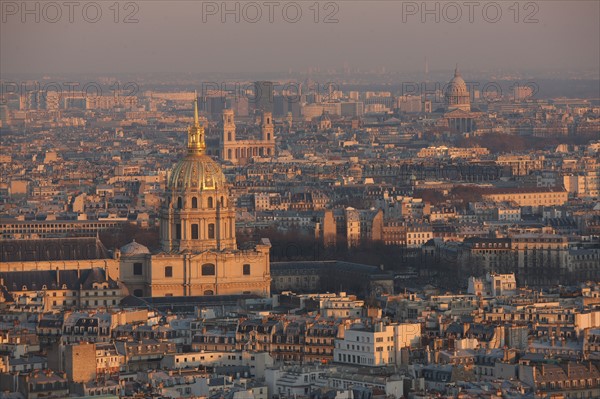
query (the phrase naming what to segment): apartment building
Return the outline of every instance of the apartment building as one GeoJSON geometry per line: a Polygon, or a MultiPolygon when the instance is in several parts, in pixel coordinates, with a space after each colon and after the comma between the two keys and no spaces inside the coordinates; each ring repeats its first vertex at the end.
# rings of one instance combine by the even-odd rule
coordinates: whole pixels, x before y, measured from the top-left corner
{"type": "Polygon", "coordinates": [[[334,361],[339,363],[375,367],[389,365],[400,365],[400,352],[402,348],[411,347],[416,347],[420,345],[421,325],[414,323],[399,323],[385,324],[381,321],[370,325],[358,325],[346,330],[343,338],[335,341],[334,361]]]}

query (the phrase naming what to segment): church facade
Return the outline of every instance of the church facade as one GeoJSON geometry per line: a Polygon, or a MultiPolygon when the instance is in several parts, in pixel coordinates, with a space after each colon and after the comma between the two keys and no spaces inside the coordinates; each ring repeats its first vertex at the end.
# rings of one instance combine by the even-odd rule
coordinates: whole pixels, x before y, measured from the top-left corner
{"type": "Polygon", "coordinates": [[[161,251],[153,254],[144,246],[133,242],[122,247],[116,254],[119,260],[119,278],[129,289],[131,294],[138,296],[185,296],[251,294],[270,296],[270,242],[265,238],[252,249],[239,250],[236,243],[235,222],[235,205],[230,201],[228,184],[220,166],[206,154],[205,133],[199,122],[196,100],[194,124],[188,131],[187,155],[175,165],[170,174],[165,197],[160,212],[160,237],[161,251]]]}
{"type": "Polygon", "coordinates": [[[240,140],[236,139],[236,127],[234,119],[234,111],[230,109],[223,110],[222,119],[219,128],[221,133],[220,137],[219,150],[221,159],[235,164],[243,164],[255,157],[273,157],[275,154],[275,138],[273,118],[271,112],[262,112],[260,122],[261,134],[259,139],[252,139],[240,140]]]}

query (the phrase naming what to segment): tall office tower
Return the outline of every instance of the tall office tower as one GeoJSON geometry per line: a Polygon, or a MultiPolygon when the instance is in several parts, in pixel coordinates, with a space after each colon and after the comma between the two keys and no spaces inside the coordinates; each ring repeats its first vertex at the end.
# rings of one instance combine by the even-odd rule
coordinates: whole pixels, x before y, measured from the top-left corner
{"type": "Polygon", "coordinates": [[[274,93],[273,82],[267,81],[257,81],[254,85],[254,98],[251,99],[251,102],[255,111],[274,113],[274,93]]]}
{"type": "Polygon", "coordinates": [[[0,126],[10,124],[10,118],[9,109],[7,105],[0,105],[0,126]]]}

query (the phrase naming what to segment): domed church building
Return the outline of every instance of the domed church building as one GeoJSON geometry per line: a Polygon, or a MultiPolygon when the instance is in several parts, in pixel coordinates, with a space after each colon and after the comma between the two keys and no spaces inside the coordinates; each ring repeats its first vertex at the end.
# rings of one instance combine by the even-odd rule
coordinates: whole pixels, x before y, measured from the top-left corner
{"type": "Polygon", "coordinates": [[[449,82],[446,87],[444,93],[445,111],[444,116],[447,125],[452,131],[460,133],[468,133],[476,130],[476,121],[481,115],[480,111],[471,107],[471,99],[469,90],[457,67],[456,67],[453,78],[449,82]]]}
{"type": "Polygon", "coordinates": [[[197,99],[194,103],[194,124],[188,128],[187,155],[174,166],[168,179],[166,194],[160,213],[160,236],[161,252],[152,255],[146,248],[135,242],[124,246],[118,254],[120,261],[119,273],[120,279],[135,296],[184,296],[254,294],[269,297],[271,284],[269,251],[271,246],[268,239],[263,239],[254,249],[242,250],[237,249],[235,226],[235,207],[229,196],[229,186],[219,164],[206,154],[205,129],[199,124],[197,99]]]}
{"type": "Polygon", "coordinates": [[[454,73],[454,77],[449,82],[444,93],[446,109],[448,111],[452,111],[458,109],[469,112],[471,111],[470,96],[466,83],[459,72],[457,67],[454,73]]]}

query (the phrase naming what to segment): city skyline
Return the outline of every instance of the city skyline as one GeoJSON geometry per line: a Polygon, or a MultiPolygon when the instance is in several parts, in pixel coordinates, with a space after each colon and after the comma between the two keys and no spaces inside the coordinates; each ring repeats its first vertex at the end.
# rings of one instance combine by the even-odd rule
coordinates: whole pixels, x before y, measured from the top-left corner
{"type": "Polygon", "coordinates": [[[1,1],[0,11],[0,399],[131,398],[208,399],[552,399],[600,398],[600,2],[596,1],[168,1],[1,1]]]}

